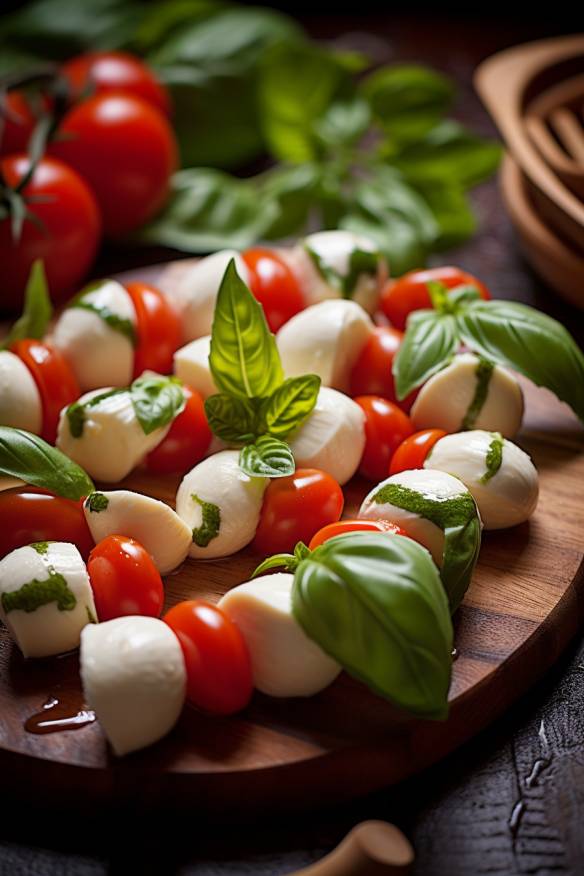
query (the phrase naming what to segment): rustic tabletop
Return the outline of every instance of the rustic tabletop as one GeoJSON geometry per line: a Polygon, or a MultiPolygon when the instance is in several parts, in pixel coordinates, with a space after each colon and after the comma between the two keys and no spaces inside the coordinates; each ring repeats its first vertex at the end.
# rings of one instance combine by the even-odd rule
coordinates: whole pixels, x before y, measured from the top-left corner
{"type": "MultiPolygon", "coordinates": [[[[319,809],[317,800],[307,800],[307,811],[270,818],[264,816],[237,823],[206,823],[195,813],[114,809],[90,814],[56,810],[51,802],[51,788],[23,791],[22,800],[0,802],[0,874],[19,876],[26,874],[179,874],[183,876],[220,876],[286,874],[310,863],[328,852],[356,822],[370,817],[395,821],[413,842],[416,852],[415,873],[425,876],[481,874],[582,874],[584,866],[584,639],[578,640],[543,681],[498,722],[440,764],[404,784],[338,808],[319,809]]],[[[448,72],[460,83],[459,117],[485,134],[494,132],[472,89],[471,74],[477,63],[495,50],[526,40],[561,32],[561,25],[536,21],[432,18],[421,14],[415,17],[311,18],[303,22],[315,35],[366,49],[380,58],[423,60],[448,72]]],[[[522,259],[494,180],[478,189],[474,196],[481,232],[468,244],[446,257],[481,277],[497,296],[521,300],[545,310],[568,325],[584,346],[584,315],[560,303],[533,275],[522,259]]],[[[100,274],[170,257],[168,252],[117,252],[104,253],[97,268],[100,274]]]]}

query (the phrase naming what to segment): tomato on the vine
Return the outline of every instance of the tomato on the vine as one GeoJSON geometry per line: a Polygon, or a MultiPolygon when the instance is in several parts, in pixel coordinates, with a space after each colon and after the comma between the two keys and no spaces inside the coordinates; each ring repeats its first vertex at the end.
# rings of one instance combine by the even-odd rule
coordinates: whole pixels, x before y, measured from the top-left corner
{"type": "Polygon", "coordinates": [[[151,370],[161,374],[169,374],[172,370],[174,353],[182,343],[182,329],[179,316],[166,296],[158,289],[146,283],[135,281],[124,285],[132,300],[136,314],[138,342],[134,354],[134,378],[138,377],[146,370],[151,370]]]}
{"type": "Polygon", "coordinates": [[[36,123],[36,117],[25,94],[18,90],[10,90],[3,97],[2,116],[0,122],[0,156],[5,156],[26,150],[36,123]]]}
{"type": "Polygon", "coordinates": [[[17,548],[36,542],[55,541],[74,543],[85,560],[95,544],[86,521],[83,509],[83,501],[76,501],[56,496],[42,489],[26,486],[0,491],[0,558],[17,548]]]}
{"type": "Polygon", "coordinates": [[[426,429],[414,433],[409,436],[397,447],[392,456],[389,468],[389,474],[393,475],[405,470],[418,469],[423,468],[426,459],[431,450],[438,441],[447,434],[443,429],[426,429]]]}
{"type": "Polygon", "coordinates": [[[201,461],[209,447],[212,435],[206,418],[203,400],[199,393],[187,386],[183,385],[186,402],[184,410],[175,418],[168,433],[159,445],[146,456],[146,465],[149,470],[158,473],[184,473],[201,461]]]}
{"type": "Polygon", "coordinates": [[[187,674],[187,696],[192,704],[211,714],[226,715],[240,711],[249,703],[253,690],[251,661],[243,636],[232,620],[217,606],[202,600],[193,600],[178,603],[166,613],[163,619],[175,633],[182,648],[187,674]]]}
{"type": "Polygon", "coordinates": [[[380,481],[387,476],[390,460],[395,450],[407,436],[411,435],[413,431],[413,426],[408,416],[394,403],[386,399],[376,396],[361,396],[354,399],[365,413],[365,426],[366,442],[359,470],[362,475],[371,480],[380,481]]]}
{"type": "Polygon", "coordinates": [[[161,576],[151,556],[141,544],[132,538],[120,535],[110,535],[98,543],[90,553],[87,567],[99,621],[104,621],[127,615],[141,615],[159,617],[163,608],[164,594],[161,576]]]}
{"type": "Polygon", "coordinates": [[[293,316],[304,308],[305,304],[298,280],[290,268],[278,253],[273,250],[258,247],[246,250],[242,253],[242,257],[250,273],[250,288],[255,298],[262,304],[269,327],[272,332],[277,332],[279,328],[293,316]]]}
{"type": "Polygon", "coordinates": [[[360,531],[374,531],[378,532],[405,535],[405,531],[398,525],[389,521],[379,520],[351,519],[345,519],[334,523],[329,524],[320,529],[312,538],[308,546],[310,550],[314,549],[335,536],[360,531]]]}

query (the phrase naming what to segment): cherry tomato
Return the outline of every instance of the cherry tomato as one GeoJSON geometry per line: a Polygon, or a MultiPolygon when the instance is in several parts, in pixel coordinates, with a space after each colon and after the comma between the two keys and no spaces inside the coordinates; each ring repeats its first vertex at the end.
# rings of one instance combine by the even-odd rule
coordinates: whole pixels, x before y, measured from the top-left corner
{"type": "Polygon", "coordinates": [[[366,442],[359,470],[364,477],[376,481],[380,481],[386,477],[390,460],[395,450],[405,438],[412,434],[413,427],[409,418],[397,405],[383,398],[376,396],[361,396],[354,399],[365,413],[365,424],[366,442]]]}
{"type": "Polygon", "coordinates": [[[443,429],[427,429],[412,434],[403,441],[395,451],[391,459],[389,470],[390,476],[405,470],[421,469],[430,451],[438,441],[447,434],[443,429]]]}
{"type": "Polygon", "coordinates": [[[137,319],[138,344],[135,350],[134,365],[134,378],[138,377],[147,369],[163,374],[171,373],[173,365],[173,355],[182,343],[182,329],[180,319],[167,297],[155,287],[142,282],[129,282],[125,287],[132,299],[137,319]]]}
{"type": "MultiPolygon", "coordinates": [[[[84,278],[94,259],[100,240],[100,216],[94,196],[85,182],[73,169],[53,158],[43,158],[36,167],[31,180],[25,188],[23,194],[34,220],[25,219],[20,238],[15,240],[12,233],[10,216],[0,220],[0,261],[2,265],[2,287],[0,297],[0,309],[12,312],[22,310],[23,294],[32,264],[38,257],[43,259],[49,287],[53,300],[60,301],[69,296],[84,278]]],[[[29,169],[30,163],[26,154],[4,158],[0,163],[1,173],[7,184],[14,189],[29,169]]]]}
{"type": "Polygon", "coordinates": [[[185,385],[183,389],[186,399],[185,409],[175,418],[167,435],[157,447],[146,456],[146,466],[151,471],[164,474],[173,473],[183,473],[189,470],[203,458],[209,446],[212,437],[205,414],[203,399],[200,394],[185,385]]]}
{"type": "Polygon", "coordinates": [[[6,93],[3,99],[2,114],[0,122],[0,155],[4,156],[19,152],[26,151],[30,138],[36,123],[36,118],[25,95],[16,89],[6,93]]]}
{"type": "Polygon", "coordinates": [[[105,234],[111,237],[118,237],[129,233],[142,225],[162,207],[168,194],[170,177],[177,165],[177,147],[171,127],[163,115],[144,101],[131,95],[106,93],[96,95],[72,108],[64,118],[58,130],[58,138],[51,144],[50,151],[77,170],[87,181],[94,192],[101,211],[105,234]]]}
{"type": "Polygon", "coordinates": [[[69,82],[74,102],[82,99],[88,94],[99,93],[122,92],[142,99],[166,115],[170,115],[170,100],[167,90],[163,87],[149,67],[134,55],[119,51],[102,51],[83,54],[70,60],[61,67],[61,72],[69,82]]]}
{"type": "Polygon", "coordinates": [[[293,475],[272,480],[266,490],[259,522],[253,542],[254,549],[265,555],[283,552],[291,552],[298,541],[308,543],[314,534],[325,525],[339,520],[343,509],[344,501],[343,493],[338,483],[328,474],[317,469],[297,469],[293,475]]]}
{"type": "Polygon", "coordinates": [[[430,295],[426,285],[432,281],[439,282],[450,288],[469,284],[475,286],[484,300],[491,297],[487,288],[483,283],[471,274],[453,266],[444,266],[425,270],[415,270],[407,273],[397,280],[388,282],[382,291],[381,302],[381,309],[394,328],[405,330],[408,315],[413,311],[432,307],[430,295]]]}
{"type": "Polygon", "coordinates": [[[47,343],[31,339],[25,339],[15,343],[11,349],[24,363],[31,373],[41,396],[43,421],[42,436],[48,443],[55,444],[60,413],[63,408],[79,398],[81,392],[75,376],[69,364],[58,350],[47,343]]]}
{"type": "Polygon", "coordinates": [[[38,488],[26,486],[0,492],[0,556],[4,556],[17,548],[36,542],[53,541],[70,542],[76,545],[85,560],[94,545],[83,511],[83,501],[78,502],[56,496],[38,488]]]}
{"type": "Polygon", "coordinates": [[[331,538],[351,532],[358,531],[374,531],[386,533],[405,535],[404,530],[396,524],[389,521],[378,520],[380,521],[355,519],[345,519],[337,522],[329,524],[318,531],[312,538],[309,545],[311,551],[331,538]]]}
{"type": "Polygon", "coordinates": [[[168,611],[163,619],[176,634],[182,648],[187,674],[187,696],[192,704],[209,713],[221,715],[227,715],[241,710],[249,703],[253,689],[251,663],[246,644],[239,629],[220,608],[202,600],[180,602],[168,611]]]}
{"type": "Polygon", "coordinates": [[[294,315],[302,310],[305,305],[298,281],[292,271],[286,263],[277,253],[272,250],[260,248],[254,248],[241,253],[250,273],[250,288],[256,299],[262,304],[267,321],[271,331],[275,332],[294,315]]]}
{"type": "Polygon", "coordinates": [[[133,539],[122,535],[110,535],[99,542],[90,553],[87,568],[93,593],[99,621],[105,621],[115,618],[129,615],[160,616],[164,600],[164,592],[161,576],[150,555],[140,543],[133,539]]]}

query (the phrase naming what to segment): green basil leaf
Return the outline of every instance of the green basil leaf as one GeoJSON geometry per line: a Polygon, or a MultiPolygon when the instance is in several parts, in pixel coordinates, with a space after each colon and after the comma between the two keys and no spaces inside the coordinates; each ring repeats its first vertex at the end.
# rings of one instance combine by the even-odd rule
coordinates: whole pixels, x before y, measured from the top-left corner
{"type": "Polygon", "coordinates": [[[39,437],[25,431],[0,425],[0,474],[22,479],[25,483],[46,489],[50,492],[76,501],[94,491],[94,484],[84,470],[60,451],[48,444],[39,437]]]}
{"type": "Polygon", "coordinates": [[[295,546],[293,554],[283,553],[273,555],[265,559],[254,571],[251,577],[254,578],[274,568],[283,568],[288,572],[294,572],[302,560],[311,555],[311,551],[304,542],[300,541],[295,546]]]}
{"type": "Polygon", "coordinates": [[[314,134],[318,141],[326,147],[336,149],[340,146],[352,146],[364,135],[368,128],[371,120],[371,112],[368,103],[356,94],[346,98],[340,98],[332,103],[320,118],[313,123],[314,134]]]}
{"type": "Polygon", "coordinates": [[[257,408],[251,400],[232,396],[224,393],[209,396],[204,403],[206,416],[212,432],[218,437],[230,444],[244,444],[255,439],[258,429],[258,417],[257,408]]]}
{"type": "Polygon", "coordinates": [[[273,478],[284,477],[294,474],[295,464],[291,449],[285,442],[268,435],[261,435],[255,443],[244,446],[240,453],[239,464],[242,471],[251,477],[258,476],[273,478]]]}
{"type": "Polygon", "coordinates": [[[375,692],[417,715],[441,720],[447,716],[447,698],[450,681],[453,631],[446,597],[438,572],[428,552],[410,538],[360,532],[334,537],[318,548],[297,567],[291,600],[294,616],[307,634],[352,675],[362,681],[375,692]]]}
{"type": "Polygon", "coordinates": [[[146,374],[133,382],[129,390],[134,411],[143,431],[147,435],[159,428],[164,427],[173,421],[185,408],[185,398],[181,381],[174,377],[165,377],[155,374],[146,374]]]}
{"type": "Polygon", "coordinates": [[[412,173],[406,173],[406,180],[423,198],[430,210],[437,225],[438,231],[432,248],[439,251],[459,245],[467,240],[476,232],[477,222],[464,187],[452,180],[441,178],[431,178],[417,177],[412,173]]]}
{"type": "Polygon", "coordinates": [[[407,328],[403,341],[393,362],[393,370],[397,397],[401,400],[445,366],[456,351],[459,342],[455,318],[450,315],[443,315],[433,310],[421,310],[410,313],[407,323],[407,328]]]}
{"type": "Polygon", "coordinates": [[[300,236],[307,231],[311,211],[318,199],[324,171],[318,164],[305,163],[301,165],[280,165],[272,168],[252,180],[256,188],[256,211],[262,214],[264,225],[263,231],[257,236],[269,239],[277,239],[292,236],[300,236]]]}
{"type": "Polygon", "coordinates": [[[37,259],[33,264],[30,271],[25,291],[23,312],[21,316],[13,325],[8,335],[2,343],[2,349],[7,349],[15,342],[24,339],[40,339],[44,336],[52,314],[52,307],[49,295],[44,265],[42,259],[37,259]]]}
{"type": "Polygon", "coordinates": [[[216,385],[220,391],[236,397],[248,398],[269,396],[283,381],[283,372],[274,337],[269,330],[262,307],[238,275],[233,259],[227,268],[218,293],[213,321],[209,365],[216,385]]]}
{"type": "Polygon", "coordinates": [[[211,17],[223,8],[223,3],[218,0],[165,0],[165,3],[153,3],[144,6],[140,22],[132,38],[132,47],[140,54],[153,51],[168,43],[187,27],[192,27],[195,23],[211,17]]]}
{"type": "Polygon", "coordinates": [[[568,404],[580,419],[584,422],[584,356],[567,329],[554,319],[526,305],[515,302],[495,300],[473,302],[457,316],[461,340],[469,347],[488,359],[498,364],[510,367],[523,374],[537,385],[547,387],[560,399],[568,404]]]}
{"type": "Polygon", "coordinates": [[[268,401],[263,412],[264,422],[267,432],[276,437],[285,438],[303,423],[313,410],[317,400],[321,382],[320,376],[310,374],[287,379],[273,392],[268,401]]]}

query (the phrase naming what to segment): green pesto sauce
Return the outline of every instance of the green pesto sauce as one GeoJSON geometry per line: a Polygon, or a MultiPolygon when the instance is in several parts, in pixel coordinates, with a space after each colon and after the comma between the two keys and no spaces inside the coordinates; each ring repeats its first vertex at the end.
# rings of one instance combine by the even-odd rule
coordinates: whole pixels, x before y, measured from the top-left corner
{"type": "Polygon", "coordinates": [[[40,542],[32,543],[29,546],[36,551],[39,555],[47,555],[49,547],[49,542],[45,541],[40,542]]]}
{"type": "Polygon", "coordinates": [[[195,544],[200,547],[206,547],[219,533],[221,522],[220,508],[215,504],[201,500],[196,494],[192,494],[190,498],[202,508],[202,521],[200,526],[193,529],[192,539],[195,544]]]}
{"type": "Polygon", "coordinates": [[[476,421],[485,403],[488,393],[490,381],[493,373],[494,367],[493,363],[485,359],[480,358],[475,371],[476,383],[474,395],[462,421],[461,428],[462,431],[473,429],[476,421]]]}
{"type": "Polygon", "coordinates": [[[125,336],[135,348],[137,344],[137,337],[135,328],[131,320],[120,316],[107,307],[96,304],[81,297],[73,302],[69,307],[83,309],[94,313],[98,316],[108,325],[114,330],[125,336]]]}
{"type": "Polygon", "coordinates": [[[381,487],[373,497],[373,501],[377,504],[383,504],[388,503],[407,511],[418,514],[432,522],[443,530],[462,525],[476,515],[476,508],[474,500],[468,492],[442,499],[431,499],[414,490],[396,483],[391,483],[381,487]]]}
{"type": "Polygon", "coordinates": [[[92,624],[96,624],[98,623],[97,619],[89,607],[90,606],[86,606],[86,610],[88,619],[88,622],[92,624]]]}
{"type": "Polygon", "coordinates": [[[106,510],[109,504],[109,499],[103,494],[99,492],[93,492],[88,497],[85,503],[85,507],[92,513],[98,513],[106,510]]]}
{"type": "Polygon", "coordinates": [[[128,388],[113,388],[97,395],[84,402],[77,401],[68,406],[66,410],[66,414],[70,431],[72,437],[79,438],[82,436],[85,422],[85,413],[87,409],[97,406],[100,402],[108,398],[128,391],[128,388]]]}
{"type": "Polygon", "coordinates": [[[56,601],[59,611],[70,611],[74,609],[77,603],[76,597],[70,589],[64,577],[49,567],[48,571],[49,577],[41,581],[35,579],[25,584],[16,591],[2,593],[2,606],[6,614],[16,610],[20,610],[31,613],[43,606],[56,601]]]}
{"type": "Polygon", "coordinates": [[[485,462],[486,466],[486,470],[480,479],[481,484],[486,484],[500,469],[502,462],[504,443],[504,439],[500,433],[492,433],[492,439],[487,453],[485,462]]]}

